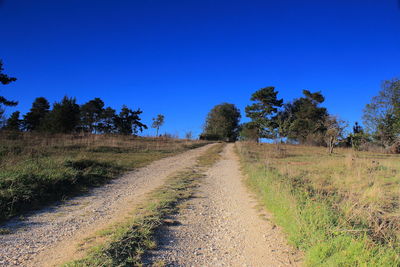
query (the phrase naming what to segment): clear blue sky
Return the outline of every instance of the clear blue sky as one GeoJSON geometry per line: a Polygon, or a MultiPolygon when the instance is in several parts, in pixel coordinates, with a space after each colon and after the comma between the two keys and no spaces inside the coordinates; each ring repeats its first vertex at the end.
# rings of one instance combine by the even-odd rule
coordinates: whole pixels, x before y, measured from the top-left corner
{"type": "MultiPolygon", "coordinates": [[[[4,60],[6,73],[18,77],[17,82],[0,88],[0,94],[19,102],[17,108],[8,108],[8,113],[18,109],[23,113],[28,111],[35,97],[44,96],[52,103],[59,100],[65,95],[77,97],[79,103],[83,103],[95,97],[101,97],[107,104],[118,110],[123,104],[144,110],[143,121],[150,125],[152,117],[159,113],[166,114],[166,124],[161,131],[183,134],[191,129],[197,135],[200,131],[207,113],[214,105],[224,102],[235,103],[244,114],[244,107],[248,104],[251,93],[264,86],[275,86],[286,102],[300,96],[302,89],[321,90],[327,99],[325,105],[329,111],[352,123],[361,118],[363,106],[378,92],[382,80],[400,76],[400,8],[398,0],[302,0],[271,1],[233,0],[112,0],[0,0],[0,57],[4,60]]],[[[143,134],[153,134],[152,129],[143,134]]]]}

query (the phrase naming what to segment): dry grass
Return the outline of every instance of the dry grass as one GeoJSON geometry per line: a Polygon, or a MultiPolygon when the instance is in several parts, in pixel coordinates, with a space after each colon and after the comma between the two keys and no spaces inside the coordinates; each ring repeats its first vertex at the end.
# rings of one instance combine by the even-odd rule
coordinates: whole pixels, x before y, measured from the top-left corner
{"type": "Polygon", "coordinates": [[[246,144],[254,154],[249,157],[257,156],[257,160],[264,162],[266,167],[272,167],[285,176],[299,178],[313,190],[316,195],[329,197],[333,200],[333,204],[346,218],[351,224],[367,224],[374,239],[378,241],[396,245],[400,239],[400,212],[399,208],[400,184],[400,156],[356,151],[349,149],[336,149],[336,154],[328,155],[325,148],[289,145],[281,145],[278,149],[276,145],[266,144],[246,144]]]}
{"type": "Polygon", "coordinates": [[[305,264],[312,266],[400,266],[400,214],[399,210],[400,176],[400,156],[367,152],[357,152],[350,149],[337,149],[334,155],[328,155],[325,148],[304,146],[245,143],[241,142],[237,146],[244,170],[248,175],[248,184],[260,197],[261,202],[274,214],[274,221],[285,229],[292,244],[305,252],[305,264]]]}
{"type": "Polygon", "coordinates": [[[150,150],[165,151],[163,150],[171,151],[181,149],[183,145],[203,143],[203,141],[168,138],[149,138],[137,137],[126,135],[110,135],[80,134],[57,134],[35,133],[14,133],[0,132],[0,143],[3,150],[7,147],[11,149],[6,152],[13,152],[18,153],[22,147],[24,153],[37,152],[51,148],[67,149],[70,148],[94,149],[104,147],[124,148],[133,151],[141,151],[141,152],[150,150]]]}
{"type": "Polygon", "coordinates": [[[85,190],[90,187],[102,185],[111,179],[115,178],[123,172],[144,166],[155,160],[206,144],[206,142],[174,139],[150,138],[142,138],[130,136],[112,135],[46,135],[27,133],[10,133],[0,132],[0,221],[30,209],[36,208],[55,200],[60,200],[85,190]]]}

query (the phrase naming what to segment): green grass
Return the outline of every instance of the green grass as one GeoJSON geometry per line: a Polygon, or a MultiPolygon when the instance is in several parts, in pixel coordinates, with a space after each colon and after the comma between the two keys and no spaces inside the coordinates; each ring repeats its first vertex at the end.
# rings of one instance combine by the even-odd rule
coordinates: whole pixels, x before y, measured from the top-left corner
{"type": "Polygon", "coordinates": [[[147,165],[153,161],[169,156],[206,144],[207,143],[195,141],[165,140],[147,138],[135,138],[123,136],[50,136],[44,137],[32,135],[24,135],[17,138],[8,139],[2,135],[0,150],[0,221],[6,220],[13,216],[41,207],[54,201],[58,201],[85,192],[91,187],[103,185],[112,179],[116,178],[124,172],[147,165]]]}
{"type": "Polygon", "coordinates": [[[218,144],[207,150],[198,160],[196,166],[187,169],[171,177],[164,185],[152,192],[140,207],[136,208],[134,214],[127,221],[115,225],[102,231],[97,234],[106,238],[100,244],[96,244],[87,249],[87,256],[82,259],[64,264],[65,267],[100,266],[142,266],[141,257],[147,250],[156,248],[156,241],[154,238],[155,231],[162,225],[169,216],[177,212],[179,208],[179,204],[191,197],[195,191],[204,174],[204,170],[216,162],[223,147],[223,144],[218,144]]]}
{"type": "MultiPolygon", "coordinates": [[[[387,242],[374,238],[374,232],[369,222],[357,219],[357,214],[363,214],[354,212],[352,217],[348,216],[340,205],[346,203],[342,188],[333,186],[325,175],[341,171],[343,176],[347,175],[343,171],[331,162],[324,164],[331,159],[316,153],[309,154],[304,149],[297,154],[290,151],[285,155],[264,154],[262,146],[256,146],[248,144],[238,144],[238,150],[244,171],[248,176],[247,183],[257,194],[264,205],[274,216],[274,222],[282,227],[292,245],[304,252],[304,262],[306,266],[400,266],[400,252],[399,247],[387,242]],[[309,167],[305,168],[309,162],[316,165],[313,173],[309,167]],[[299,163],[287,165],[289,161],[299,163]]],[[[352,204],[358,204],[355,200],[352,204]]]]}

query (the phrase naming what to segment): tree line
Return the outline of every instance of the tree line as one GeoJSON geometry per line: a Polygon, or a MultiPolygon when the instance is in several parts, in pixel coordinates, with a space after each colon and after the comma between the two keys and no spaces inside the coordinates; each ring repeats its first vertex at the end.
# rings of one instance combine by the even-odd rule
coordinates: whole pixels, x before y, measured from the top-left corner
{"type": "MultiPolygon", "coordinates": [[[[148,128],[141,120],[140,116],[143,112],[139,109],[135,110],[123,105],[119,112],[110,107],[106,107],[104,101],[99,98],[95,98],[81,105],[77,104],[76,98],[64,96],[59,102],[55,102],[52,107],[47,99],[43,97],[39,97],[35,99],[30,110],[21,117],[20,111],[16,111],[11,114],[9,118],[5,118],[5,107],[10,106],[16,106],[19,102],[7,100],[4,96],[0,96],[0,125],[1,129],[14,132],[19,131],[57,133],[69,133],[80,132],[109,134],[112,133],[128,135],[132,134],[136,135],[144,130],[148,128]]],[[[15,77],[11,77],[3,73],[3,63],[0,59],[0,83],[6,85],[17,80],[15,77]]],[[[160,113],[153,121],[152,127],[156,129],[158,137],[159,128],[164,124],[165,118],[160,113]]]]}
{"type": "Polygon", "coordinates": [[[20,119],[20,111],[15,111],[5,122],[3,129],[11,131],[18,131],[58,133],[72,133],[76,132],[103,133],[136,134],[144,129],[147,129],[147,126],[141,122],[140,114],[143,112],[139,109],[133,110],[124,105],[118,113],[110,107],[106,107],[103,101],[99,98],[95,98],[82,105],[76,104],[76,98],[71,98],[66,96],[60,101],[54,103],[51,110],[49,101],[43,97],[39,97],[35,99],[30,110],[20,119]]]}
{"type": "MultiPolygon", "coordinates": [[[[280,142],[327,146],[332,154],[334,146],[338,145],[352,147],[359,150],[377,146],[396,153],[400,153],[400,80],[396,78],[391,80],[384,81],[378,95],[373,97],[363,110],[363,122],[365,128],[356,122],[350,133],[346,132],[348,124],[344,121],[328,112],[327,108],[322,106],[325,98],[320,91],[314,92],[303,90],[302,96],[291,101],[286,102],[277,96],[279,92],[273,86],[262,88],[254,92],[250,98],[251,104],[245,107],[245,114],[251,121],[240,124],[241,115],[240,111],[234,104],[224,103],[215,106],[207,115],[203,132],[199,139],[232,141],[241,140],[249,140],[258,141],[262,138],[274,139],[280,142]]],[[[143,113],[140,109],[133,110],[124,105],[119,112],[110,107],[106,107],[104,102],[99,98],[95,98],[81,105],[77,104],[76,99],[65,96],[61,101],[55,102],[51,108],[48,100],[43,97],[36,98],[30,110],[22,116],[17,110],[7,120],[4,115],[6,106],[15,106],[19,103],[0,96],[0,128],[11,131],[31,131],[55,133],[71,133],[75,132],[131,134],[135,135],[147,128],[139,116],[143,113]]],[[[6,85],[16,81],[17,79],[3,73],[3,64],[0,59],[0,83],[6,85]]],[[[159,113],[153,120],[152,127],[155,128],[158,136],[159,129],[164,123],[165,117],[159,113]]]]}
{"type": "Polygon", "coordinates": [[[321,106],[326,99],[320,91],[314,92],[303,90],[302,96],[291,101],[287,102],[278,97],[278,91],[273,87],[265,87],[253,93],[250,98],[251,104],[245,107],[245,114],[251,121],[240,124],[240,111],[234,104],[224,103],[216,106],[208,113],[201,139],[230,141],[245,140],[259,141],[261,138],[274,139],[279,142],[325,146],[331,154],[335,146],[341,145],[358,149],[368,149],[372,146],[379,146],[396,153],[400,153],[400,79],[394,79],[384,82],[378,95],[372,98],[371,103],[367,104],[363,112],[363,120],[366,130],[357,121],[349,134],[346,132],[348,125],[345,121],[329,113],[326,107],[321,106]]]}

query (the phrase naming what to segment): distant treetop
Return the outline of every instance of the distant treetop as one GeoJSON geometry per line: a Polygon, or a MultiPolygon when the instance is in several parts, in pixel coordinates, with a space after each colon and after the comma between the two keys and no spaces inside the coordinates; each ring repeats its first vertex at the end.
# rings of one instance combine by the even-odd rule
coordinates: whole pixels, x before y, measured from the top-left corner
{"type": "Polygon", "coordinates": [[[15,77],[11,77],[3,73],[4,68],[3,67],[3,63],[1,59],[0,62],[0,83],[2,83],[4,85],[8,84],[17,80],[15,77]]]}

